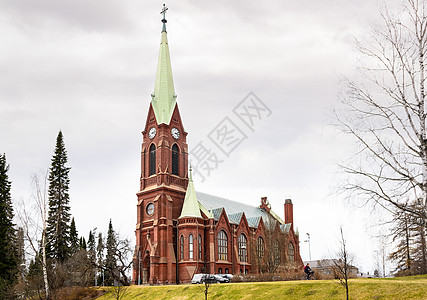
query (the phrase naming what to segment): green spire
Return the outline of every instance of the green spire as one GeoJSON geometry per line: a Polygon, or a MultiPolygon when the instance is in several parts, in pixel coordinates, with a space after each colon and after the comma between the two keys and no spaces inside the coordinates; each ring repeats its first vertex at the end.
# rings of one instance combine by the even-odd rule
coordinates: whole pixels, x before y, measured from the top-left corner
{"type": "Polygon", "coordinates": [[[181,214],[179,218],[190,217],[197,217],[202,218],[200,211],[199,204],[196,195],[192,178],[192,170],[190,166],[190,168],[189,181],[185,197],[181,214]]]}
{"type": "Polygon", "coordinates": [[[167,9],[165,5],[162,11],[163,17],[163,28],[161,34],[161,40],[159,56],[156,76],[154,93],[152,95],[152,101],[151,101],[158,124],[164,123],[169,125],[176,103],[176,98],[173,81],[168,42],[167,38],[165,13],[167,9]]]}

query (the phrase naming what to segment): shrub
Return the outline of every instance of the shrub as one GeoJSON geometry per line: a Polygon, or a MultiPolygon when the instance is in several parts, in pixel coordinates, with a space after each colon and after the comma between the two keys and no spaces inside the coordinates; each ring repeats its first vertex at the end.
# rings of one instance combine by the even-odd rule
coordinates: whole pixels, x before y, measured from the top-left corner
{"type": "Polygon", "coordinates": [[[241,275],[237,275],[233,277],[232,282],[258,282],[279,281],[283,281],[298,280],[302,278],[303,274],[300,272],[282,272],[278,273],[272,273],[254,274],[244,275],[246,276],[241,275]]]}

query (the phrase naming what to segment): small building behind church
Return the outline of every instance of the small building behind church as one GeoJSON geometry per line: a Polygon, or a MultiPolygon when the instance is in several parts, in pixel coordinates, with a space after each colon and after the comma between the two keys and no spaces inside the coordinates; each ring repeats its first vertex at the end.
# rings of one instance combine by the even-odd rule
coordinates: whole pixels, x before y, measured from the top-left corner
{"type": "Polygon", "coordinates": [[[187,133],[180,116],[173,81],[166,27],[166,20],[163,14],[160,48],[154,91],[152,95],[145,126],[142,132],[142,136],[140,188],[137,194],[137,205],[136,244],[133,260],[133,269],[132,284],[143,283],[160,284],[188,283],[195,273],[209,273],[252,274],[280,272],[295,272],[301,270],[303,265],[300,255],[299,236],[294,230],[293,211],[293,202],[289,199],[284,200],[284,220],[272,210],[267,197],[261,197],[259,206],[251,206],[244,203],[246,199],[235,201],[196,191],[194,185],[188,163],[188,146],[186,142],[187,133]]]}

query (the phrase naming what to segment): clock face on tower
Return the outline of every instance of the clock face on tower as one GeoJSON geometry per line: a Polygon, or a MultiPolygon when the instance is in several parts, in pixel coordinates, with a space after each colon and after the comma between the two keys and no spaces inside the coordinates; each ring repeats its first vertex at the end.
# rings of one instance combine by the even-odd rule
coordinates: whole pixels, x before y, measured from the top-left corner
{"type": "Polygon", "coordinates": [[[152,127],[149,131],[149,134],[148,135],[150,139],[153,139],[155,137],[156,133],[156,128],[152,127]]]}
{"type": "Polygon", "coordinates": [[[174,138],[177,139],[180,137],[180,133],[178,129],[174,127],[174,128],[171,129],[171,133],[174,138]]]}
{"type": "Polygon", "coordinates": [[[151,216],[152,214],[153,216],[154,210],[154,205],[153,203],[149,203],[146,208],[146,213],[151,216]]]}

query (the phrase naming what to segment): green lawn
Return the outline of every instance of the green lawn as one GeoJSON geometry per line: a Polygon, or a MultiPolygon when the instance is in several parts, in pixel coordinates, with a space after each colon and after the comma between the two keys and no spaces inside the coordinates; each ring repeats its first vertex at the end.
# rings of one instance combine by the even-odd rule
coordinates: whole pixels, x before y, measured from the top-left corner
{"type": "MultiPolygon", "coordinates": [[[[272,299],[276,300],[281,299],[345,299],[345,289],[335,280],[319,280],[317,281],[292,281],[278,282],[244,283],[212,284],[209,290],[209,299],[272,299]]],[[[350,280],[350,299],[427,299],[427,276],[412,276],[407,277],[380,279],[354,279],[350,280]]],[[[132,286],[128,288],[127,294],[123,299],[154,299],[158,300],[163,299],[204,299],[203,289],[204,285],[170,285],[168,286],[132,286]]],[[[102,300],[114,299],[109,293],[97,299],[102,300]]]]}

